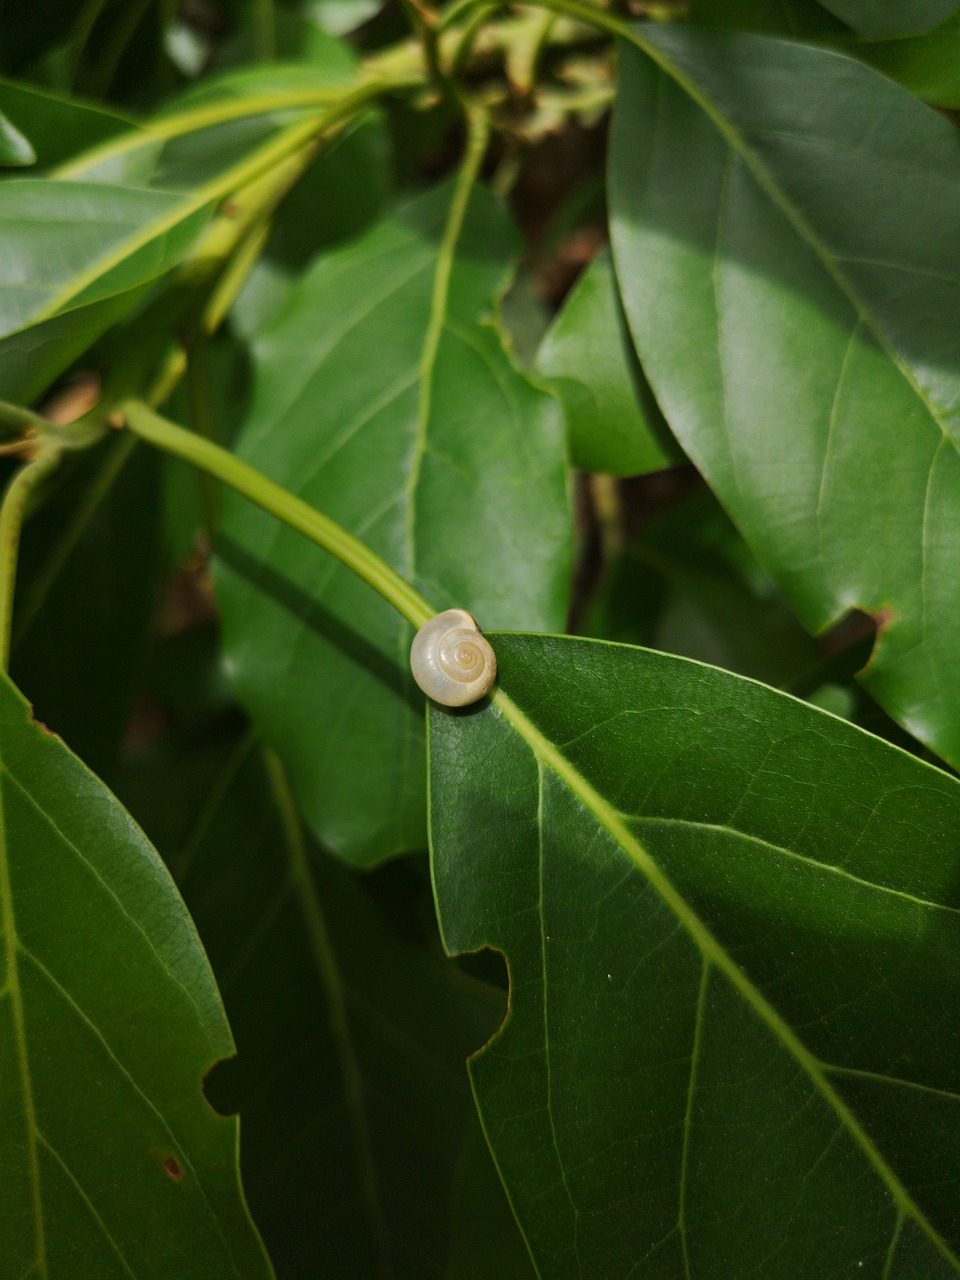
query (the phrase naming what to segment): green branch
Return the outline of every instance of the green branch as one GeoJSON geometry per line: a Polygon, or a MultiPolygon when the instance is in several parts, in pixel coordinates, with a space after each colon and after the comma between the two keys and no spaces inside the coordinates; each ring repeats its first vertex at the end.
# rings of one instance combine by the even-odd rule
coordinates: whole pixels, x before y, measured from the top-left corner
{"type": "Polygon", "coordinates": [[[130,430],[153,445],[194,465],[232,488],[320,546],[366,582],[415,627],[419,628],[436,612],[415,589],[364,544],[327,517],[229,452],[160,416],[140,401],[130,401],[122,406],[121,412],[130,430]]]}
{"type": "Polygon", "coordinates": [[[43,430],[49,425],[45,419],[28,408],[0,400],[0,435],[21,437],[32,436],[43,430]]]}
{"type": "Polygon", "coordinates": [[[14,475],[0,503],[0,669],[6,671],[9,659],[13,604],[21,530],[28,502],[36,489],[60,464],[60,450],[49,448],[40,452],[14,475]]]}

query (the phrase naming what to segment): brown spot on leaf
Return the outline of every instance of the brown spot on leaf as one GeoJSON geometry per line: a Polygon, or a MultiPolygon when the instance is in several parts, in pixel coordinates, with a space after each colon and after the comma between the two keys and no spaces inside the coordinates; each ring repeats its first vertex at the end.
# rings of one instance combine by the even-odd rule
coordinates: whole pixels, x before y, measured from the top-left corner
{"type": "Polygon", "coordinates": [[[884,607],[874,611],[871,615],[878,635],[888,628],[895,620],[895,615],[893,609],[888,607],[884,607]]]}
{"type": "Polygon", "coordinates": [[[32,703],[28,710],[28,717],[30,722],[43,734],[47,736],[56,737],[57,735],[47,727],[45,723],[36,717],[32,703]]]}
{"type": "Polygon", "coordinates": [[[171,1180],[178,1182],[182,1179],[183,1173],[181,1166],[178,1161],[173,1155],[169,1155],[163,1160],[162,1165],[164,1171],[171,1180]]]}

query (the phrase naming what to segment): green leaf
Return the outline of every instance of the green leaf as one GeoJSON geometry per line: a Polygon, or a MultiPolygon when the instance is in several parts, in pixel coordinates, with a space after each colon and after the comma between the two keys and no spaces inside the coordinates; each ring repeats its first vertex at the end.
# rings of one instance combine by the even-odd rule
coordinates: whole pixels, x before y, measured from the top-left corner
{"type": "Polygon", "coordinates": [[[281,62],[232,69],[205,80],[181,94],[166,106],[158,118],[162,119],[205,104],[209,105],[230,99],[245,100],[280,94],[314,94],[322,85],[348,87],[357,75],[358,61],[354,51],[344,42],[324,36],[320,45],[309,60],[281,62]]]}
{"type": "Polygon", "coordinates": [[[468,1124],[456,1173],[453,1193],[451,1258],[444,1280],[533,1280],[536,1275],[525,1243],[511,1210],[481,1127],[474,1111],[468,1124]]]}
{"type": "Polygon", "coordinates": [[[265,247],[249,275],[230,315],[233,326],[243,337],[252,338],[265,329],[279,313],[310,260],[321,250],[360,234],[385,212],[389,191],[390,159],[386,125],[380,113],[369,113],[337,136],[318,156],[286,198],[274,216],[265,247]]]}
{"type": "Polygon", "coordinates": [[[49,167],[63,162],[78,152],[103,142],[112,135],[130,130],[134,123],[123,116],[103,108],[58,97],[30,86],[0,79],[0,110],[10,115],[29,138],[40,166],[49,167]]]}
{"type": "Polygon", "coordinates": [[[865,36],[877,37],[918,34],[935,27],[958,8],[958,0],[820,0],[824,7],[865,36]]]}
{"type": "Polygon", "coordinates": [[[643,645],[701,661],[783,688],[818,663],[817,646],[794,618],[710,494],[699,493],[669,510],[611,559],[577,631],[592,637],[643,645]]]}
{"type": "Polygon", "coordinates": [[[269,1277],[272,1273],[244,1206],[237,1169],[237,1121],[216,1115],[203,1098],[202,1080],[213,1064],[234,1051],[219,995],[192,924],[156,853],[123,809],[84,766],[35,720],[22,696],[4,677],[0,682],[2,841],[0,848],[0,917],[3,927],[3,982],[0,1006],[0,1257],[9,1276],[165,1277],[269,1277]]]}
{"type": "Polygon", "coordinates": [[[30,400],[109,327],[130,310],[147,289],[186,254],[210,214],[208,201],[130,187],[18,178],[4,183],[0,219],[4,250],[0,267],[0,396],[12,401],[30,400]]]}
{"type": "Polygon", "coordinates": [[[492,946],[505,953],[511,978],[510,1013],[499,1035],[470,1065],[485,1129],[541,1276],[649,1276],[669,1280],[729,1280],[733,1277],[883,1276],[887,1280],[960,1275],[960,1212],[954,1186],[960,1170],[960,899],[960,783],[854,727],[765,687],[689,661],[622,646],[557,637],[497,635],[500,693],[464,715],[430,708],[431,836],[441,933],[451,952],[492,946]]]}
{"type": "Polygon", "coordinates": [[[112,438],[77,460],[68,477],[58,477],[58,487],[24,529],[19,557],[11,674],[28,697],[40,719],[63,738],[91,769],[112,785],[121,747],[145,669],[153,618],[159,595],[161,518],[158,455],[142,447],[131,450],[132,439],[112,433],[112,438]]]}
{"type": "Polygon", "coordinates": [[[900,82],[918,96],[941,107],[960,108],[960,13],[956,13],[930,33],[912,38],[858,43],[850,47],[850,52],[900,82]]]}
{"type": "MultiPolygon", "coordinates": [[[[449,187],[426,194],[356,242],[321,259],[303,278],[276,321],[253,343],[254,402],[237,446],[241,456],[367,542],[440,608],[456,604],[474,612],[483,627],[511,624],[557,630],[564,622],[569,560],[569,528],[563,436],[555,403],[514,368],[489,317],[515,242],[504,212],[485,189],[476,187],[455,244],[443,237],[451,201],[449,187]]],[[[227,498],[217,582],[224,617],[227,666],[235,687],[267,739],[283,757],[304,814],[324,843],[346,859],[364,864],[426,844],[422,700],[409,672],[410,627],[349,571],[239,498],[227,498]]]]}
{"type": "Polygon", "coordinates": [[[77,157],[56,174],[75,181],[116,183],[187,192],[210,181],[257,149],[295,118],[316,111],[340,92],[345,92],[356,78],[356,59],[346,47],[331,39],[325,59],[309,65],[274,65],[230,72],[196,86],[165,105],[164,109],[134,128],[77,157]]]}
{"type": "Polygon", "coordinates": [[[604,248],[583,273],[541,343],[536,360],[536,369],[548,381],[564,407],[572,462],[583,469],[625,476],[663,469],[684,459],[672,437],[637,361],[617,293],[609,251],[604,248]]]}
{"type": "MultiPolygon", "coordinates": [[[[503,1014],[504,993],[467,977],[444,958],[435,938],[429,883],[400,867],[378,894],[306,842],[279,764],[248,735],[224,770],[185,845],[171,860],[218,977],[238,1046],[238,1058],[210,1080],[209,1095],[241,1113],[244,1182],[250,1205],[280,1276],[352,1279],[385,1275],[421,1280],[446,1275],[452,1186],[465,1126],[474,1108],[464,1063],[468,1051],[491,1034],[503,1014]]],[[[469,1226],[464,1244],[482,1248],[482,1232],[511,1218],[494,1172],[494,1192],[469,1226]]]]}
{"type": "Polygon", "coordinates": [[[875,616],[880,634],[863,683],[895,719],[946,758],[960,761],[960,684],[956,672],[960,564],[952,549],[960,512],[960,337],[951,317],[960,309],[960,142],[951,126],[896,85],[842,55],[786,42],[714,32],[648,29],[650,57],[625,44],[612,146],[611,213],[614,255],[621,292],[638,352],[671,428],[733,517],[746,540],[808,628],[817,633],[855,606],[875,616]]]}

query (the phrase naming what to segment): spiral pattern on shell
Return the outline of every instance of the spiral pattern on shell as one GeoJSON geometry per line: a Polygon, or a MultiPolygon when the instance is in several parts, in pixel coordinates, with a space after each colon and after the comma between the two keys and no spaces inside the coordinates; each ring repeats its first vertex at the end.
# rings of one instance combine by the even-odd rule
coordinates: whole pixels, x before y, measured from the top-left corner
{"type": "Polygon", "coordinates": [[[453,707],[465,706],[477,702],[489,692],[496,678],[496,658],[492,648],[481,632],[474,618],[464,610],[450,609],[434,616],[416,634],[411,649],[411,668],[417,684],[430,698],[441,705],[453,707]]]}

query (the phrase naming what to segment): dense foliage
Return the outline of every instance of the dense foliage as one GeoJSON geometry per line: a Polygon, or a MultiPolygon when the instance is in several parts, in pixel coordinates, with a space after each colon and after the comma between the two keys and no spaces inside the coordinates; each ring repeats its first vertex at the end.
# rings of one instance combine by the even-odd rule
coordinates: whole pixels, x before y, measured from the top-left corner
{"type": "Polygon", "coordinates": [[[44,0],[4,16],[0,63],[0,447],[6,487],[0,518],[0,1276],[46,1280],[391,1277],[702,1280],[926,1280],[960,1269],[960,469],[960,8],[956,0],[683,0],[630,4],[381,1],[44,0]],[[424,697],[407,660],[415,629],[450,607],[474,614],[496,653],[496,686],[462,711],[424,697]]]}

